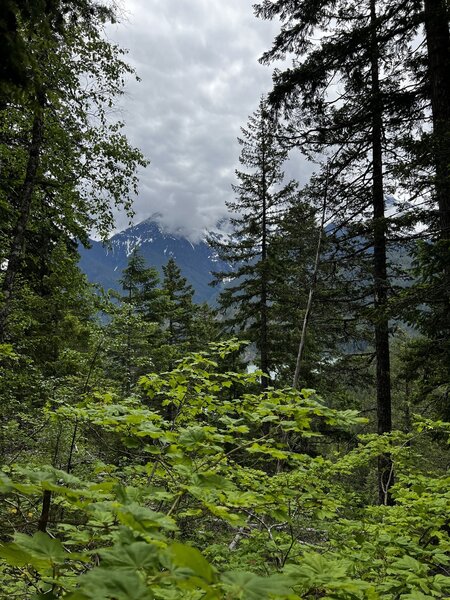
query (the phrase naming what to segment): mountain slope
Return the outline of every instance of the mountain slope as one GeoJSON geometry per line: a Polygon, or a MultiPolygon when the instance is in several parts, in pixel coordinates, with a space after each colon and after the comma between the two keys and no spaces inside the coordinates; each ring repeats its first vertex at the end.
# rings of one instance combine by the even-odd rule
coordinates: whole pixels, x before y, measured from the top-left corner
{"type": "Polygon", "coordinates": [[[91,240],[91,249],[79,247],[80,259],[80,267],[87,276],[90,282],[99,284],[106,289],[120,289],[119,281],[123,270],[127,265],[128,257],[137,246],[149,266],[155,266],[162,274],[162,266],[166,264],[170,257],[174,258],[182,273],[193,286],[195,291],[194,300],[198,302],[207,302],[213,305],[220,289],[208,286],[211,279],[211,271],[226,269],[225,265],[218,260],[213,251],[204,241],[193,243],[185,238],[164,232],[156,221],[148,219],[111,237],[107,245],[91,240]]]}

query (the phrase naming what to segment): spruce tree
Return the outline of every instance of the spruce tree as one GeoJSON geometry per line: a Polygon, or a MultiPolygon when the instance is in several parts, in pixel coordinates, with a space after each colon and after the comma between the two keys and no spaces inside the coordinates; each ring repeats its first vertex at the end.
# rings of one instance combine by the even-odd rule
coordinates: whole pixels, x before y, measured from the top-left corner
{"type": "Polygon", "coordinates": [[[193,298],[194,292],[193,288],[182,275],[180,270],[172,256],[164,267],[163,265],[163,276],[162,289],[165,299],[164,317],[168,334],[168,343],[172,345],[179,344],[188,340],[190,336],[194,309],[193,304],[193,298]]]}
{"type": "Polygon", "coordinates": [[[165,370],[174,368],[176,361],[182,359],[188,352],[205,350],[208,343],[216,340],[218,333],[214,310],[206,304],[197,304],[193,301],[194,293],[193,287],[181,273],[180,269],[172,256],[163,268],[163,278],[162,285],[164,344],[160,349],[160,363],[165,370]]]}
{"type": "MultiPolygon", "coordinates": [[[[389,341],[389,295],[392,285],[388,262],[388,234],[390,229],[401,231],[402,223],[387,219],[385,204],[386,191],[396,182],[390,177],[399,149],[398,139],[415,124],[421,108],[405,81],[405,66],[411,47],[411,39],[418,27],[418,20],[407,21],[409,7],[391,1],[381,2],[370,0],[364,3],[326,2],[319,4],[306,0],[294,3],[289,0],[265,1],[256,7],[258,15],[266,18],[281,17],[283,27],[272,48],[263,58],[267,62],[284,57],[292,51],[297,57],[293,68],[275,74],[275,87],[270,97],[272,103],[287,110],[296,144],[309,156],[328,152],[331,171],[333,204],[329,208],[335,222],[340,258],[365,254],[364,261],[370,260],[371,283],[363,297],[360,314],[369,316],[373,327],[376,367],[378,431],[382,435],[392,429],[389,341]],[[367,311],[370,295],[373,309],[367,311]]],[[[379,472],[379,496],[381,502],[390,502],[389,488],[393,481],[390,460],[381,457],[379,472]]],[[[369,275],[361,272],[360,283],[369,275]]]]}
{"type": "Polygon", "coordinates": [[[160,281],[158,272],[156,268],[147,266],[144,258],[137,247],[129,255],[127,267],[123,270],[123,274],[120,280],[122,286],[123,292],[121,299],[123,303],[131,307],[133,311],[141,315],[146,321],[153,322],[161,322],[161,307],[162,301],[161,292],[158,286],[160,281]]]}
{"type": "MultiPolygon", "coordinates": [[[[272,241],[271,252],[273,271],[273,289],[271,309],[270,333],[274,370],[280,383],[292,385],[299,345],[301,340],[302,326],[308,302],[308,293],[312,285],[314,256],[314,251],[320,231],[316,218],[316,213],[304,200],[304,191],[286,207],[286,211],[280,220],[278,229],[272,241]]],[[[320,387],[320,382],[313,374],[323,356],[323,352],[327,345],[323,329],[320,333],[315,323],[311,321],[307,332],[306,355],[306,363],[301,375],[301,387],[320,387]]]]}
{"type": "Polygon", "coordinates": [[[111,307],[112,313],[112,319],[107,328],[106,371],[109,376],[120,384],[121,390],[125,395],[129,395],[139,377],[150,371],[155,370],[159,349],[165,337],[162,330],[163,310],[164,303],[159,285],[159,276],[157,270],[153,267],[147,267],[145,260],[136,247],[129,257],[127,266],[120,281],[124,293],[118,297],[119,304],[111,307]]]}
{"type": "MultiPolygon", "coordinates": [[[[231,214],[230,221],[233,229],[226,243],[210,238],[210,243],[216,250],[221,260],[232,266],[232,283],[227,283],[219,298],[220,308],[227,314],[226,325],[230,331],[241,335],[255,343],[259,358],[259,365],[264,374],[260,383],[264,390],[268,385],[270,372],[273,366],[270,331],[271,311],[277,274],[272,253],[272,242],[277,234],[282,214],[297,192],[297,185],[293,180],[285,184],[282,166],[288,154],[281,141],[281,128],[269,113],[266,100],[262,99],[256,112],[250,117],[246,128],[242,128],[242,137],[237,139],[241,147],[240,162],[245,169],[235,171],[239,183],[232,186],[237,199],[226,203],[231,214]]],[[[226,281],[231,277],[229,272],[213,273],[216,283],[226,281]]]]}
{"type": "Polygon", "coordinates": [[[425,171],[427,175],[421,191],[424,197],[431,197],[431,208],[426,216],[428,224],[428,239],[419,245],[415,253],[416,273],[418,280],[411,293],[406,295],[405,302],[416,307],[416,311],[410,311],[410,322],[419,329],[422,339],[412,341],[407,357],[409,376],[418,382],[417,396],[419,400],[424,398],[438,409],[437,414],[447,419],[449,414],[448,403],[450,375],[450,76],[450,36],[449,32],[450,8],[444,0],[424,0],[423,16],[426,41],[426,56],[425,67],[422,71],[424,97],[430,101],[432,132],[425,131],[415,147],[415,172],[425,171]]]}

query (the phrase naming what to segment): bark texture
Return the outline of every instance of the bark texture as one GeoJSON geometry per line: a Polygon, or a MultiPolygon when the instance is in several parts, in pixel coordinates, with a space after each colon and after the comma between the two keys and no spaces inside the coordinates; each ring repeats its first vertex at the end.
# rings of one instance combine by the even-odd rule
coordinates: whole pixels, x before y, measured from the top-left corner
{"type": "Polygon", "coordinates": [[[424,5],[425,24],[428,58],[428,69],[433,123],[435,172],[436,176],[435,185],[436,198],[438,206],[439,220],[438,225],[441,239],[450,240],[450,234],[450,52],[449,11],[445,0],[425,0],[424,5]]]}
{"type": "MultiPolygon", "coordinates": [[[[373,234],[373,268],[374,290],[376,371],[377,409],[377,424],[378,434],[382,435],[392,431],[389,332],[389,326],[387,313],[388,291],[389,284],[387,273],[386,241],[387,235],[386,227],[383,176],[382,130],[383,114],[379,77],[379,52],[377,34],[376,0],[370,0],[371,28],[371,83],[372,105],[372,168],[373,234]]],[[[389,456],[383,455],[378,458],[378,491],[380,504],[388,504],[392,502],[389,490],[393,483],[393,475],[392,464],[389,456]]]]}

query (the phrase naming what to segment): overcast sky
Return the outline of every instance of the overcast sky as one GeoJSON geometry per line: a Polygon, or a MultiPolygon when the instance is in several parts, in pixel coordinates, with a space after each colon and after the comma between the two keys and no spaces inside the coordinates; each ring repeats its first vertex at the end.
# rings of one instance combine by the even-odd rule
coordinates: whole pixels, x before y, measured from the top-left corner
{"type": "MultiPolygon", "coordinates": [[[[226,214],[225,201],[233,197],[234,170],[238,166],[239,148],[236,137],[258,105],[259,98],[271,88],[271,68],[260,65],[257,59],[269,48],[279,24],[264,22],[253,17],[252,0],[121,0],[125,16],[121,23],[109,31],[110,38],[129,51],[128,59],[142,79],[140,83],[129,82],[122,105],[127,134],[132,144],[138,146],[152,163],[141,175],[140,193],[135,203],[136,223],[160,211],[165,225],[172,230],[179,229],[193,238],[226,214]]],[[[289,175],[301,178],[302,165],[296,159],[298,174],[290,164],[289,175]]],[[[124,215],[118,215],[117,224],[119,230],[128,224],[124,215]]]]}

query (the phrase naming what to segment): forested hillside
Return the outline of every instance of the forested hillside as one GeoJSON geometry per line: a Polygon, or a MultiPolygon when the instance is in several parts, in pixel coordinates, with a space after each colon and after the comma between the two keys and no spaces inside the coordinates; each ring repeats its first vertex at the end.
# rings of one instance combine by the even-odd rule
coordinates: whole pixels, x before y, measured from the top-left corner
{"type": "Polygon", "coordinates": [[[152,230],[162,249],[166,235],[146,222],[113,237],[110,247],[119,282],[110,287],[101,247],[81,251],[98,285],[91,284],[79,267],[80,251],[92,235],[106,243],[123,211],[131,218],[140,176],[150,160],[128,140],[117,108],[128,81],[137,77],[122,48],[110,41],[108,28],[122,16],[114,5],[93,0],[6,0],[0,5],[0,597],[33,600],[450,599],[450,9],[446,0],[262,0],[254,6],[255,17],[279,24],[279,32],[260,62],[275,66],[272,85],[243,125],[227,204],[229,224],[226,235],[211,233],[197,254],[187,240],[177,242],[178,253],[151,254],[146,247],[152,230]],[[305,185],[284,175],[288,160],[301,155],[316,166],[305,185]],[[218,293],[216,307],[201,302],[207,294],[192,257],[212,268],[211,295],[218,293]]]}

